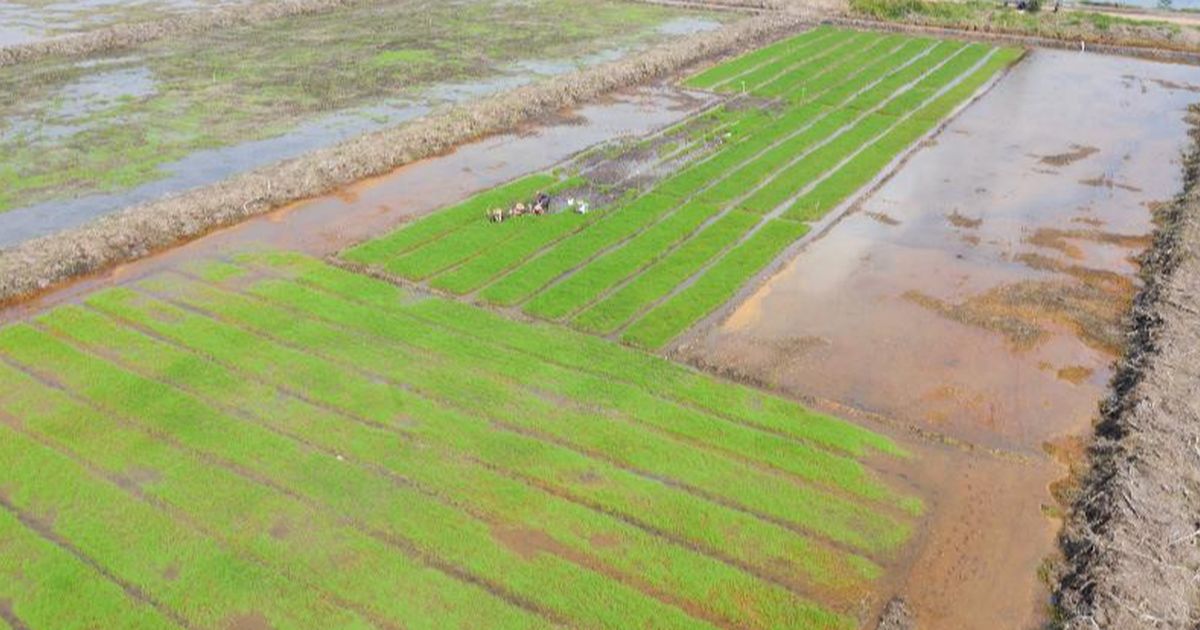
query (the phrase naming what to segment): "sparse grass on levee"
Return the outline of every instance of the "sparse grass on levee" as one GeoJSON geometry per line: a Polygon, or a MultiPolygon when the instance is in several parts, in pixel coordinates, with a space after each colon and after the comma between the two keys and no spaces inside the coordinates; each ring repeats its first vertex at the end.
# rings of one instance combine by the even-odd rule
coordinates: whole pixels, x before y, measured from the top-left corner
{"type": "Polygon", "coordinates": [[[878,20],[981,31],[1054,38],[1076,43],[1082,40],[1087,42],[1196,51],[1200,46],[1200,29],[1194,25],[1156,19],[1151,15],[1127,17],[1104,12],[1105,7],[1073,7],[1065,4],[1062,11],[1052,11],[1053,1],[1042,1],[1042,11],[1018,11],[1014,5],[978,0],[850,0],[848,4],[852,13],[878,20]]]}
{"type": "Polygon", "coordinates": [[[0,212],[52,200],[123,191],[167,176],[164,166],[197,152],[293,134],[306,138],[315,132],[304,126],[342,111],[345,119],[330,124],[366,128],[387,108],[444,103],[445,97],[428,91],[432,85],[489,81],[523,72],[512,65],[525,61],[578,62],[603,51],[639,49],[668,38],[655,27],[679,16],[723,20],[725,16],[629,2],[574,0],[431,2],[416,0],[386,0],[358,3],[324,13],[298,16],[157,41],[87,60],[47,59],[0,69],[0,212]]]}
{"type": "Polygon", "coordinates": [[[30,627],[81,627],[81,620],[111,628],[221,627],[250,619],[275,627],[372,627],[383,623],[415,628],[657,627],[854,628],[858,603],[910,534],[923,505],[873,470],[863,458],[908,456],[884,437],[755,390],[719,381],[621,345],[553,325],[519,323],[465,304],[418,295],[301,255],[250,254],[153,276],[0,330],[0,509],[0,574],[50,579],[46,590],[29,588],[26,580],[0,579],[0,595],[30,627]],[[57,598],[55,575],[76,584],[57,598]]]}
{"type": "Polygon", "coordinates": [[[1019,55],[1019,51],[958,42],[821,27],[705,70],[685,83],[734,95],[732,102],[704,115],[717,124],[716,149],[666,175],[633,198],[619,199],[598,216],[534,218],[503,226],[488,226],[481,218],[438,232],[438,239],[419,249],[405,249],[404,242],[428,240],[426,224],[445,225],[447,210],[349,251],[345,258],[372,266],[375,270],[498,306],[516,307],[535,317],[566,322],[585,331],[605,334],[645,348],[660,348],[725,302],[791,244],[808,232],[806,225],[839,206],[1019,55]]]}

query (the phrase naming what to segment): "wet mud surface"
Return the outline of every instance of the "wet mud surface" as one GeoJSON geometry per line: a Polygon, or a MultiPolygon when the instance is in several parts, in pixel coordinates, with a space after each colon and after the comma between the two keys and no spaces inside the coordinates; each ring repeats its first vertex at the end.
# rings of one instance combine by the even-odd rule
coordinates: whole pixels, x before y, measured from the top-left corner
{"type": "Polygon", "coordinates": [[[122,21],[142,21],[176,14],[256,2],[237,0],[87,0],[71,2],[46,2],[38,0],[0,1],[0,46],[20,44],[68,33],[80,32],[98,28],[122,21]]]}
{"type": "Polygon", "coordinates": [[[827,405],[874,413],[899,434],[913,435],[921,464],[895,473],[924,489],[931,507],[924,533],[882,597],[903,596],[920,628],[1035,628],[1045,613],[1048,592],[1037,578],[1045,558],[1053,553],[1064,476],[1082,453],[1081,436],[1088,436],[1123,342],[1123,321],[1139,284],[1136,258],[1150,243],[1153,209],[1181,189],[1179,159],[1187,141],[1185,107],[1198,97],[1180,86],[1198,83],[1200,69],[1065,52],[1036,51],[908,161],[891,179],[719,320],[682,341],[674,353],[694,363],[827,405]]]}
{"type": "Polygon", "coordinates": [[[226,229],[220,230],[188,244],[81,281],[0,311],[0,324],[23,318],[60,303],[69,302],[94,288],[128,282],[197,258],[239,251],[285,249],[320,256],[331,255],[352,244],[383,235],[403,223],[514,178],[551,167],[595,145],[623,138],[645,135],[682,120],[711,103],[710,97],[669,87],[651,86],[626,91],[519,130],[462,146],[450,154],[410,164],[382,177],[365,180],[335,194],[302,201],[226,229]]]}

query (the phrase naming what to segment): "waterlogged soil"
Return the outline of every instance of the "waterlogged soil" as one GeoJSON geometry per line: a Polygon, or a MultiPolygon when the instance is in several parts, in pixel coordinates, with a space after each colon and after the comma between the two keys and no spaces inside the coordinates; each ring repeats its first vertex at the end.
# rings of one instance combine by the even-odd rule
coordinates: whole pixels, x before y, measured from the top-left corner
{"type": "Polygon", "coordinates": [[[79,0],[69,2],[59,2],[51,0],[0,0],[0,47],[26,43],[59,35],[89,31],[119,23],[141,22],[216,8],[263,2],[267,0],[79,0]]]}
{"type": "Polygon", "coordinates": [[[741,301],[681,342],[674,352],[696,363],[803,397],[836,411],[859,410],[912,439],[921,455],[918,467],[896,471],[924,488],[932,508],[922,536],[901,569],[887,578],[894,592],[905,599],[921,628],[1035,628],[1044,615],[1048,593],[1037,576],[1053,550],[1061,502],[1071,485],[1060,482],[1079,458],[1124,339],[1122,323],[1138,284],[1136,258],[1149,245],[1155,207],[1181,190],[1179,159],[1187,141],[1183,110],[1198,97],[1186,87],[1200,83],[1200,68],[1066,52],[1036,51],[922,148],[889,180],[741,301]]]}
{"type": "Polygon", "coordinates": [[[709,96],[658,85],[625,91],[518,130],[459,147],[454,152],[408,165],[382,177],[365,180],[337,193],[298,202],[186,244],[40,296],[33,300],[0,310],[0,325],[72,300],[99,287],[125,283],[199,258],[227,255],[234,252],[284,249],[322,257],[332,255],[351,245],[384,235],[406,222],[523,175],[544,170],[600,144],[644,136],[685,119],[713,102],[709,96]]]}
{"type": "Polygon", "coordinates": [[[544,78],[618,59],[669,39],[718,27],[730,17],[650,5],[572,0],[539,0],[518,5],[500,0],[433,2],[429,0],[391,0],[152,42],[130,51],[82,60],[51,59],[0,69],[0,202],[0,248],[79,225],[104,214],[334,144],[360,134],[407,122],[438,108],[491,95],[544,78]]]}

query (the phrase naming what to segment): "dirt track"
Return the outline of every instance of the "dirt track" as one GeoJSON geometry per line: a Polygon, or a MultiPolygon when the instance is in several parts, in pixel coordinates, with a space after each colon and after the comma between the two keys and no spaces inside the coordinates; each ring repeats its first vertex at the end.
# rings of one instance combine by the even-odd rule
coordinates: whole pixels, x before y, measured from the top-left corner
{"type": "MultiPolygon", "coordinates": [[[[1200,166],[1200,146],[1195,147],[1185,163],[1187,189],[1160,217],[1161,227],[1142,271],[1146,285],[1134,304],[1129,349],[1113,381],[1113,392],[1106,404],[1092,452],[1093,465],[1062,539],[1071,565],[1058,593],[1064,627],[1073,630],[1100,628],[1195,628],[1200,622],[1200,602],[1195,584],[1200,576],[1200,396],[1200,374],[1196,369],[1200,340],[1200,312],[1195,305],[1200,289],[1200,189],[1195,185],[1200,166]]],[[[1200,143],[1200,110],[1192,109],[1193,140],[1200,143]]]]}

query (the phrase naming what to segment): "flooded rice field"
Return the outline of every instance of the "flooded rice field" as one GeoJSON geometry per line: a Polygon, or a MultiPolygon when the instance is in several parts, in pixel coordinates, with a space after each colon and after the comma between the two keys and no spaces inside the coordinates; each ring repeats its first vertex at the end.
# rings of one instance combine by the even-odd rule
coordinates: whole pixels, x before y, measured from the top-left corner
{"type": "Polygon", "coordinates": [[[1182,188],[1179,159],[1186,143],[1185,107],[1197,100],[1200,71],[1194,68],[1075,53],[1036,51],[910,158],[901,169],[736,306],[678,345],[676,353],[694,362],[812,400],[835,411],[868,416],[917,437],[923,469],[895,471],[927,491],[933,509],[923,538],[895,580],[896,593],[909,600],[924,628],[1032,627],[1045,611],[1048,595],[1036,581],[1043,559],[1053,553],[1064,475],[1079,457],[1123,341],[1122,320],[1138,286],[1136,257],[1149,245],[1155,207],[1182,188]]]}
{"type": "Polygon", "coordinates": [[[8,0],[0,2],[0,47],[26,43],[64,34],[81,32],[115,24],[150,20],[177,14],[258,2],[263,0],[90,0],[67,2],[47,2],[39,0],[8,0]]]}
{"type": "Polygon", "coordinates": [[[416,0],[398,0],[347,7],[321,14],[288,17],[175,39],[151,42],[130,51],[80,60],[46,60],[0,70],[0,152],[7,156],[0,168],[0,249],[76,226],[120,209],[207,184],[418,118],[436,109],[490,96],[527,84],[626,57],[672,38],[719,28],[726,17],[653,6],[542,0],[522,9],[496,0],[433,4],[416,0]],[[515,22],[514,28],[474,35],[483,24],[515,22]],[[417,8],[430,14],[429,26],[402,19],[417,8]],[[568,14],[582,23],[569,34],[555,27],[568,14]],[[381,34],[376,25],[400,19],[404,24],[381,34]],[[333,68],[315,79],[310,67],[333,68]]]}
{"type": "MultiPolygon", "coordinates": [[[[163,254],[120,267],[102,277],[90,279],[32,301],[0,311],[0,322],[12,321],[60,302],[68,301],[98,286],[121,283],[200,257],[258,249],[288,249],[316,256],[331,255],[354,243],[377,236],[406,221],[532,171],[547,168],[597,144],[647,134],[688,117],[712,102],[710,96],[663,86],[650,86],[630,90],[527,127],[516,133],[497,136],[460,147],[451,154],[411,164],[385,176],[364,181],[337,194],[302,201],[213,234],[163,254]]],[[[0,214],[0,223],[9,215],[0,214]]]]}

